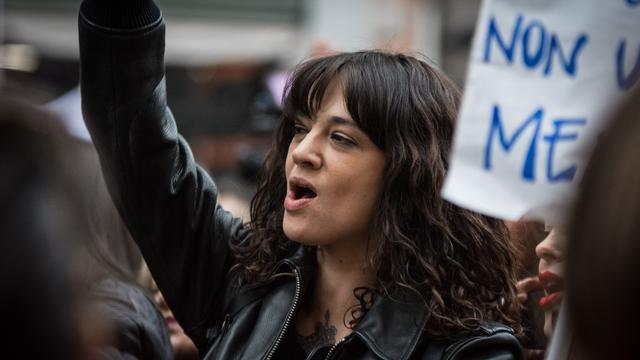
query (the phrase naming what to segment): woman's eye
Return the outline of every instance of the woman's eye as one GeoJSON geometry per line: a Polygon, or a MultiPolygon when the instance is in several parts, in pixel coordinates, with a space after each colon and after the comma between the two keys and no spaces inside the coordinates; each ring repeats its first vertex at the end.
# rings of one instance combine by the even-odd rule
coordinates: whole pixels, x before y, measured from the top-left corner
{"type": "Polygon", "coordinates": [[[356,143],[349,138],[339,133],[334,133],[332,134],[331,135],[331,139],[340,144],[347,145],[353,145],[356,143]]]}
{"type": "Polygon", "coordinates": [[[299,135],[304,134],[308,131],[303,126],[299,125],[294,125],[294,135],[299,135]]]}

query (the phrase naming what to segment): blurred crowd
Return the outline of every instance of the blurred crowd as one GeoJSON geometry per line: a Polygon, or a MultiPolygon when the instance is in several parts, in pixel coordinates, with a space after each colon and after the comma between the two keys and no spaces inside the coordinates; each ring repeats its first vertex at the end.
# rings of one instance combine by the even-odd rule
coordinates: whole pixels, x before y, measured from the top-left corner
{"type": "MultiPolygon", "coordinates": [[[[109,195],[95,149],[90,142],[73,135],[56,114],[4,95],[0,100],[0,309],[9,319],[2,342],[9,358],[83,359],[87,358],[194,359],[199,357],[198,350],[173,317],[109,195]]],[[[627,359],[635,356],[633,327],[640,318],[640,308],[634,303],[639,289],[635,278],[640,254],[640,169],[640,88],[637,88],[608,115],[607,127],[599,137],[586,171],[578,184],[579,194],[564,226],[525,221],[507,223],[512,241],[517,244],[519,269],[518,298],[521,304],[524,334],[520,339],[527,359],[543,359],[562,313],[570,330],[569,359],[627,359]]],[[[219,176],[217,183],[222,193],[219,200],[224,208],[246,221],[250,221],[248,200],[254,191],[250,182],[231,176],[219,176]]],[[[247,156],[244,171],[252,178],[262,159],[247,156]]]]}
{"type": "MultiPolygon", "coordinates": [[[[172,316],[109,197],[93,145],[70,136],[54,115],[14,100],[2,99],[0,103],[0,200],[2,212],[0,225],[2,310],[9,318],[9,334],[3,341],[7,348],[24,358],[92,358],[101,354],[111,358],[166,358],[191,359],[198,357],[197,350],[172,316]]],[[[640,208],[640,174],[637,169],[640,159],[637,147],[640,142],[640,91],[635,91],[610,117],[609,125],[601,136],[580,186],[580,194],[572,212],[570,226],[550,228],[535,222],[508,222],[512,238],[520,250],[518,261],[521,270],[518,299],[522,302],[524,336],[521,340],[528,358],[542,358],[562,307],[566,301],[574,334],[570,352],[572,358],[632,358],[635,351],[632,329],[640,311],[635,302],[638,289],[635,279],[640,251],[638,240],[640,208]]],[[[220,199],[240,215],[246,216],[246,205],[239,196],[231,194],[220,199]]]]}
{"type": "Polygon", "coordinates": [[[148,272],[137,247],[132,241],[111,200],[102,176],[96,152],[91,144],[70,136],[60,121],[51,114],[17,101],[0,99],[0,145],[2,221],[0,227],[1,249],[2,311],[9,316],[9,331],[2,343],[8,346],[12,358],[43,358],[62,359],[85,358],[136,358],[159,359],[172,358],[193,359],[198,357],[197,350],[174,320],[148,272]]]}

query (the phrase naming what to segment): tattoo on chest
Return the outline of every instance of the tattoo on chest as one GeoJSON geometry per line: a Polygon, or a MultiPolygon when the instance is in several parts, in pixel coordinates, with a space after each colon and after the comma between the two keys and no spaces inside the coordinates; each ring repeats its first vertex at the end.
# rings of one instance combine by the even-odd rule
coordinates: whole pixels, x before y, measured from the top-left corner
{"type": "Polygon", "coordinates": [[[330,346],[334,344],[336,340],[337,330],[335,326],[329,324],[330,314],[329,310],[326,310],[324,318],[324,323],[320,322],[321,321],[316,322],[314,331],[311,335],[305,336],[298,334],[297,335],[299,342],[305,352],[310,353],[314,348],[325,346],[330,346]]]}

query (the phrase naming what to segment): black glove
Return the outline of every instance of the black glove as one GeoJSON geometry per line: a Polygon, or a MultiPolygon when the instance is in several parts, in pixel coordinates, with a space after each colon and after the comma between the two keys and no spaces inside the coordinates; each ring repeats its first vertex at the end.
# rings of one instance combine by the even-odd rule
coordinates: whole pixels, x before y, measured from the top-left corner
{"type": "Polygon", "coordinates": [[[112,29],[127,30],[133,30],[142,28],[158,21],[161,16],[160,10],[152,0],[84,0],[81,5],[80,10],[82,16],[90,22],[96,25],[112,29]]]}

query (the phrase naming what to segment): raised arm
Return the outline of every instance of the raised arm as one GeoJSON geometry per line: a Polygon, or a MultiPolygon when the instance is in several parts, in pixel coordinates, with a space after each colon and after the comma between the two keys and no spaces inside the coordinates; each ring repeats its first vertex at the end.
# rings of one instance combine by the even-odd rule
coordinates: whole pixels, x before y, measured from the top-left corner
{"type": "Polygon", "coordinates": [[[79,17],[82,105],[85,120],[99,154],[105,177],[115,204],[141,250],[159,287],[181,325],[200,347],[206,326],[219,321],[227,272],[233,262],[228,243],[242,240],[249,234],[240,221],[217,206],[217,190],[212,180],[195,162],[187,143],[178,133],[173,116],[167,106],[164,70],[164,23],[159,10],[152,0],[83,0],[79,17]]]}

